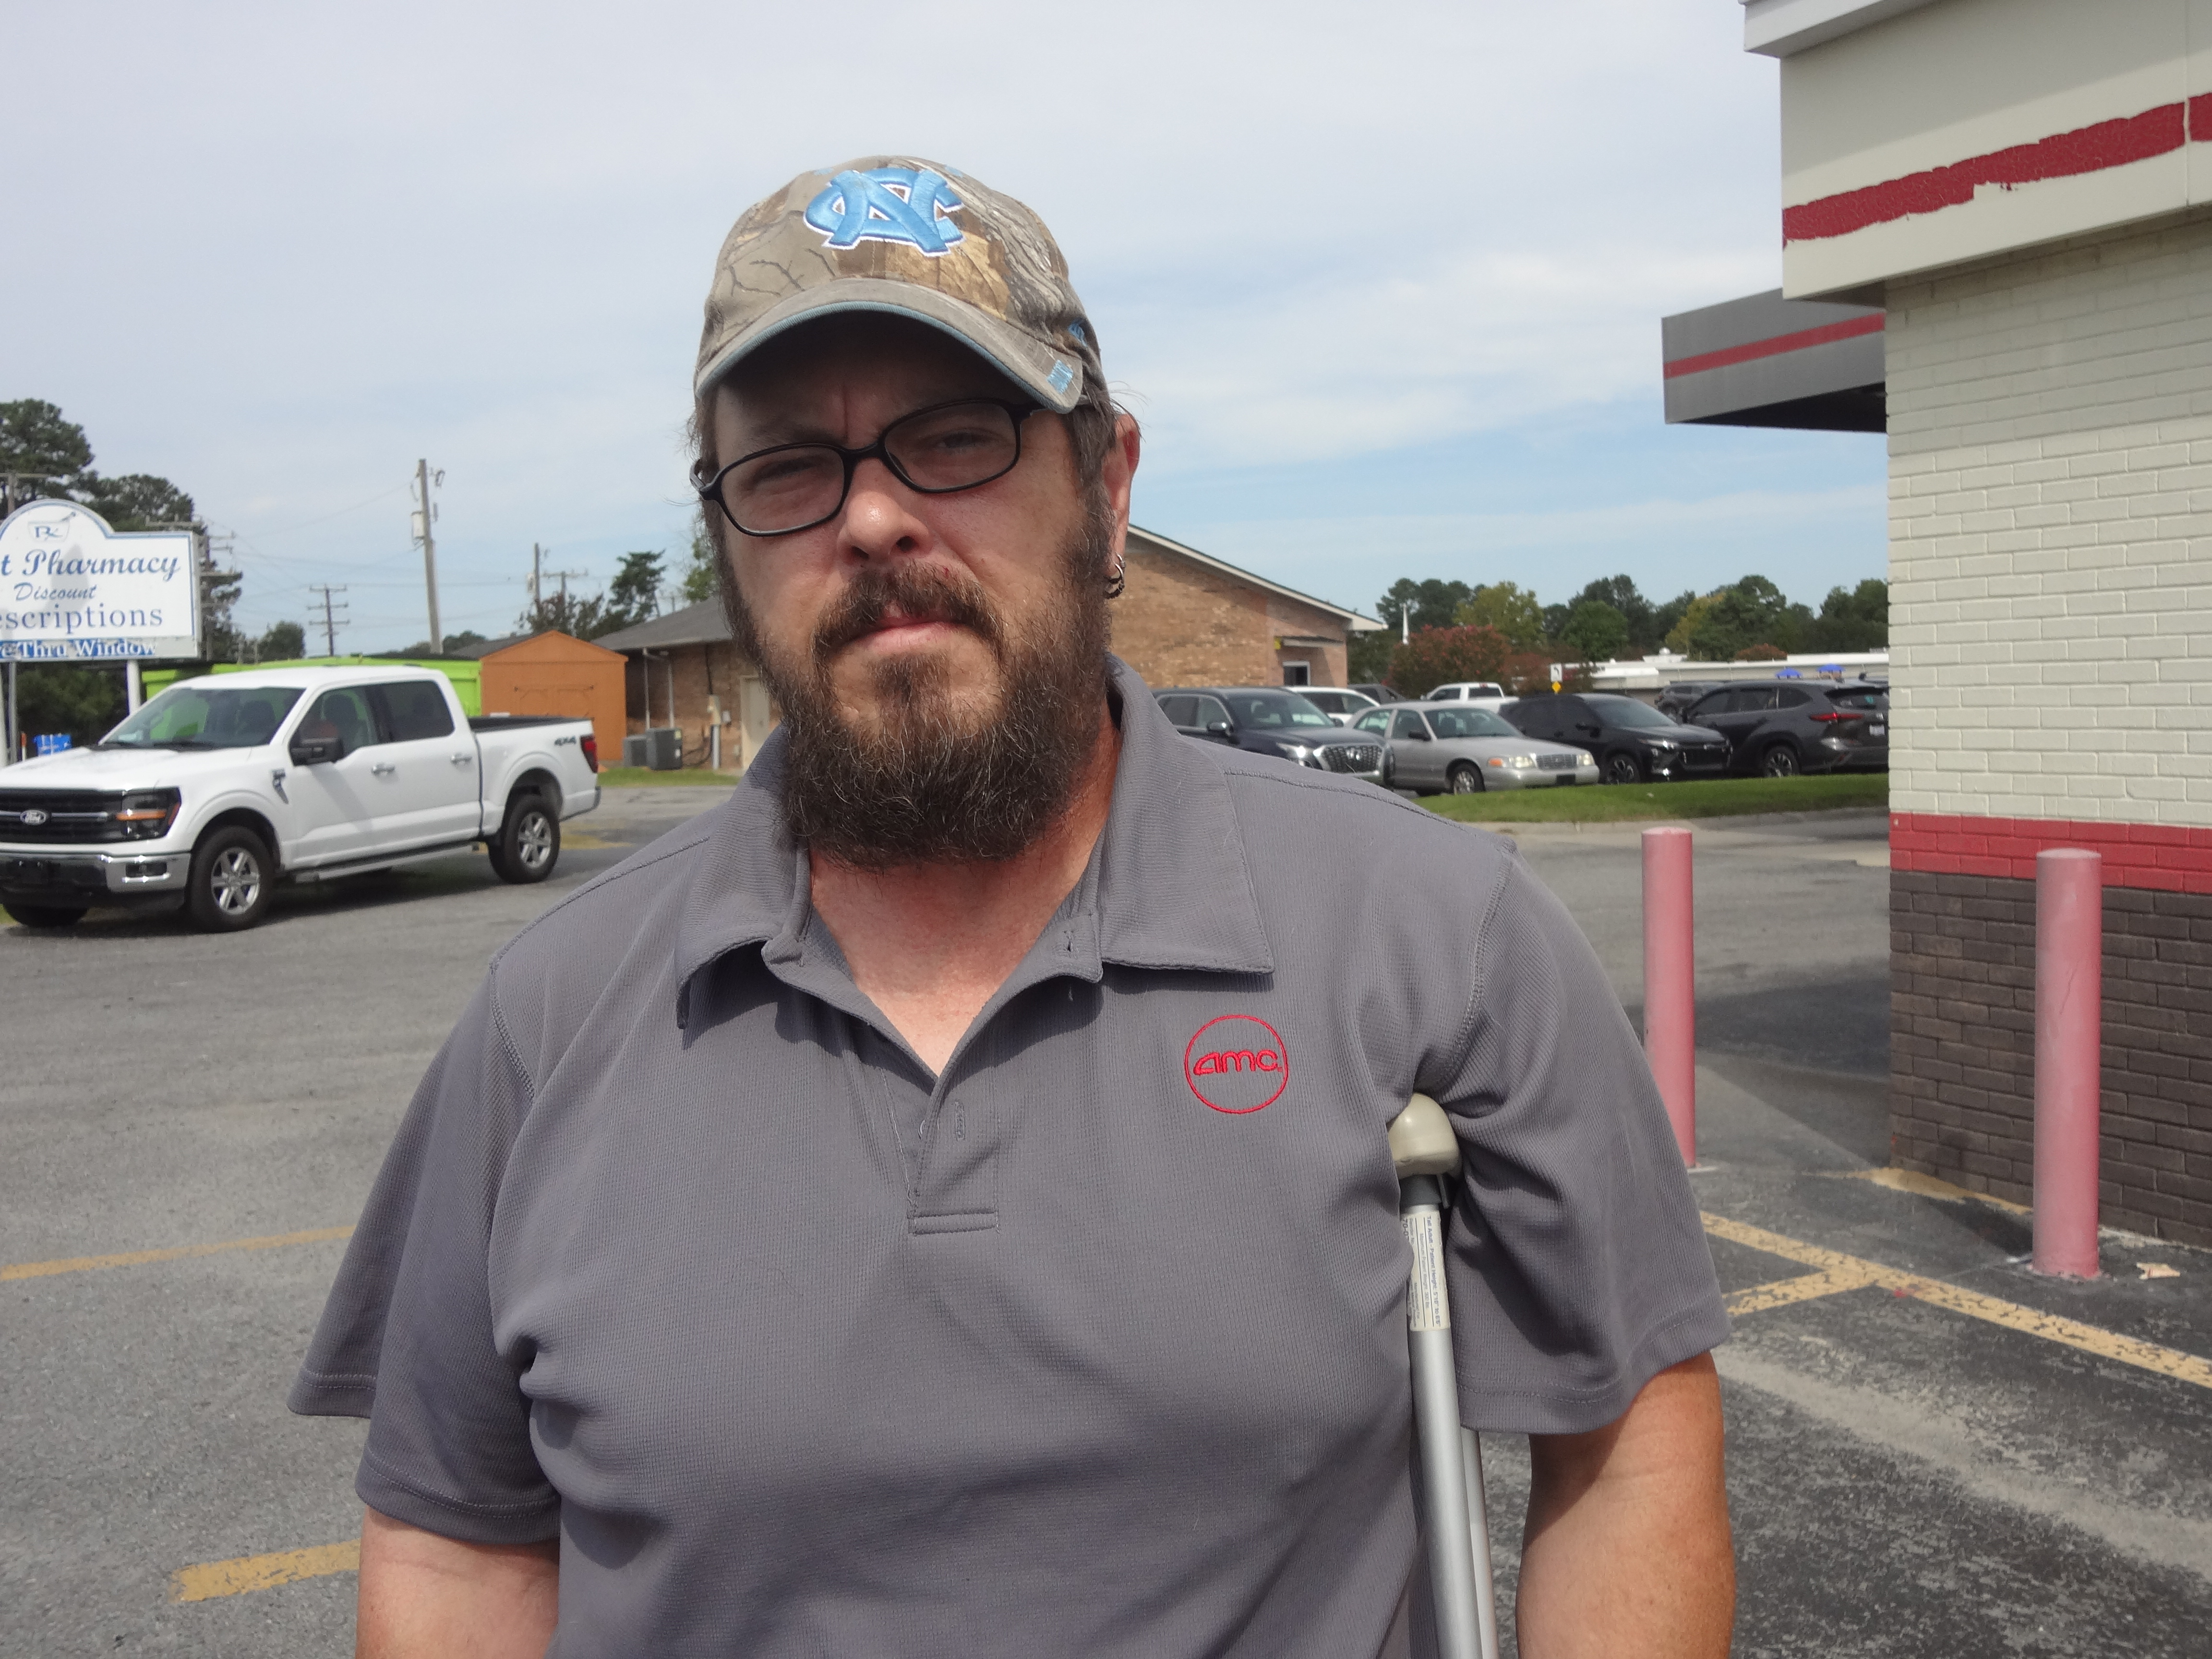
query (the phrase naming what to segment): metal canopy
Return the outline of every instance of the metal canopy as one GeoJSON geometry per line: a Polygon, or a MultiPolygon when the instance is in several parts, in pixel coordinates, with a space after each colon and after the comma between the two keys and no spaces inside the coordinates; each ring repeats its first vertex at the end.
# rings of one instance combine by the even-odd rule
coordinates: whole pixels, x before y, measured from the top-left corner
{"type": "Polygon", "coordinates": [[[1863,432],[1886,431],[1883,307],[1784,299],[1779,289],[1662,319],[1662,324],[1665,419],[1669,422],[1863,432]]]}

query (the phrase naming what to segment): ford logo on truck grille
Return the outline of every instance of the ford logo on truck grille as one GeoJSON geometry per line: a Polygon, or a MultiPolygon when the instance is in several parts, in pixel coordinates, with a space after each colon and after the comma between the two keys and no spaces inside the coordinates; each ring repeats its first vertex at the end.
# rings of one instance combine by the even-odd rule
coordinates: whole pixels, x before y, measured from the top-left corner
{"type": "Polygon", "coordinates": [[[37,827],[45,824],[50,817],[46,811],[34,807],[26,809],[20,813],[20,823],[27,827],[37,827]]]}

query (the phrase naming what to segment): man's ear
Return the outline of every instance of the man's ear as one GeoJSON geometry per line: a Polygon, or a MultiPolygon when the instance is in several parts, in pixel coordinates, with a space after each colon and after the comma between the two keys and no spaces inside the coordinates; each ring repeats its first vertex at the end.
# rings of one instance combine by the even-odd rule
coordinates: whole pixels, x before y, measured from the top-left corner
{"type": "Polygon", "coordinates": [[[1135,418],[1124,411],[1117,414],[1112,438],[1101,463],[1100,481],[1113,519],[1115,552],[1119,558],[1128,524],[1133,477],[1140,460],[1141,433],[1135,418]]]}

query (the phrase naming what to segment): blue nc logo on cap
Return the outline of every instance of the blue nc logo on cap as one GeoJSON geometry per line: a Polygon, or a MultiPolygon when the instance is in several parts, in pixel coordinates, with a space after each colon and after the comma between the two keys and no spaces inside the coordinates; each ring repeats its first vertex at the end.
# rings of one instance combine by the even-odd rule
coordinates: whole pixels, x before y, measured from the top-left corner
{"type": "Polygon", "coordinates": [[[908,245],[930,256],[941,255],[964,239],[961,228],[947,216],[964,207],[946,178],[928,168],[883,167],[863,172],[842,171],[810,203],[804,216],[807,224],[824,233],[828,246],[846,250],[867,239],[908,245]]]}

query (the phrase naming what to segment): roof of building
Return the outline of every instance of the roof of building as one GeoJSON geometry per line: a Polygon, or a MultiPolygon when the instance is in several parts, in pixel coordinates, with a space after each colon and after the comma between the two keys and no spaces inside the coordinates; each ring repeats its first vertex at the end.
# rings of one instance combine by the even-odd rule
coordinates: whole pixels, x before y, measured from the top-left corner
{"type": "Polygon", "coordinates": [[[476,641],[443,653],[447,658],[479,660],[493,653],[538,636],[534,633],[518,633],[497,638],[476,641]]]}
{"type": "Polygon", "coordinates": [[[1345,619],[1349,633],[1378,632],[1389,625],[1358,612],[1279,584],[1158,534],[1132,525],[1128,534],[1160,550],[1173,553],[1231,577],[1345,619]]]}
{"type": "Polygon", "coordinates": [[[706,643],[727,642],[732,635],[719,600],[706,600],[599,637],[594,642],[605,648],[623,652],[706,643]]]}

